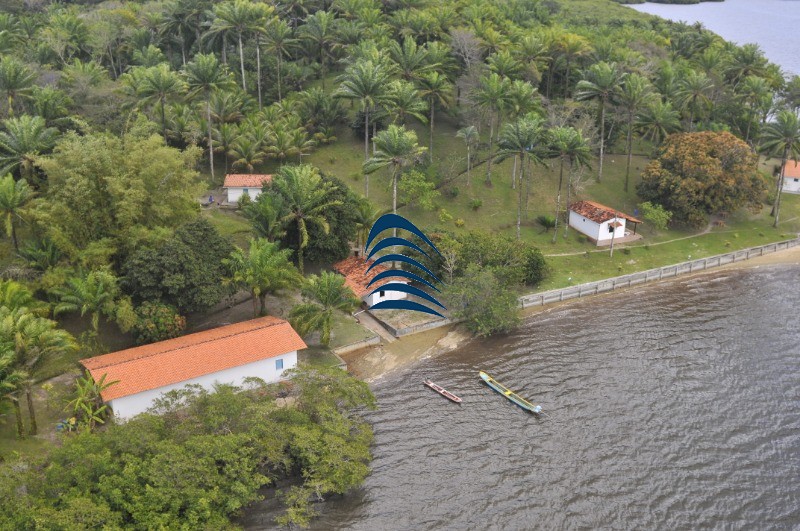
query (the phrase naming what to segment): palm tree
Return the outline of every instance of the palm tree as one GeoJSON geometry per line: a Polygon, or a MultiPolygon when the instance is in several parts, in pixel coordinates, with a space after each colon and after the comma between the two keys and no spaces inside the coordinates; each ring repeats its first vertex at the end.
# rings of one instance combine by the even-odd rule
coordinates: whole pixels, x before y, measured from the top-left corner
{"type": "Polygon", "coordinates": [[[0,132],[0,174],[13,171],[19,168],[21,177],[31,181],[33,176],[35,159],[39,154],[45,153],[54,147],[58,131],[54,128],[46,127],[45,120],[38,116],[23,115],[19,117],[3,120],[5,131],[0,132]]]}
{"type": "Polygon", "coordinates": [[[297,285],[302,282],[302,276],[288,259],[291,253],[289,249],[279,250],[278,244],[259,238],[250,240],[248,251],[236,248],[229,259],[222,260],[233,271],[229,281],[247,288],[252,293],[254,317],[267,314],[266,299],[267,294],[276,294],[283,290],[297,285]],[[260,300],[260,311],[257,304],[260,300]]]}
{"type": "Polygon", "coordinates": [[[626,147],[627,159],[624,191],[628,192],[630,171],[632,152],[632,137],[634,120],[638,111],[647,104],[653,95],[651,86],[646,78],[638,74],[629,74],[621,86],[619,92],[619,102],[626,112],[627,120],[627,134],[626,147]]]}
{"type": "Polygon", "coordinates": [[[697,115],[703,116],[712,104],[710,96],[714,89],[714,85],[711,79],[703,73],[699,73],[694,71],[689,71],[679,83],[678,96],[680,104],[689,111],[689,126],[690,130],[694,130],[694,120],[697,115]]]}
{"type": "Polygon", "coordinates": [[[771,106],[772,91],[769,86],[766,80],[760,77],[753,76],[749,76],[740,83],[738,88],[742,101],[747,107],[747,124],[745,134],[745,142],[750,142],[751,127],[754,120],[757,116],[757,112],[760,107],[765,107],[764,102],[769,100],[769,104],[767,107],[771,106]]]}
{"type": "Polygon", "coordinates": [[[762,134],[761,151],[771,154],[781,154],[782,163],[776,185],[776,190],[772,213],[774,217],[773,227],[777,227],[779,219],[781,196],[783,188],[785,167],[790,159],[796,161],[800,158],[800,122],[797,115],[790,111],[780,111],[773,122],[769,123],[764,129],[762,134]]]}
{"type": "Polygon", "coordinates": [[[0,178],[0,213],[4,218],[5,226],[7,235],[11,238],[15,251],[19,250],[18,242],[16,232],[16,226],[15,219],[21,218],[21,209],[33,198],[34,192],[23,178],[15,182],[11,175],[7,173],[6,177],[0,178]]]}
{"type": "Polygon", "coordinates": [[[586,73],[586,79],[579,81],[577,87],[576,100],[597,100],[599,109],[600,141],[600,152],[597,182],[601,182],[603,170],[605,139],[605,114],[608,104],[612,102],[619,90],[620,85],[625,81],[626,74],[620,74],[615,63],[600,62],[590,67],[586,73]]]}
{"type": "Polygon", "coordinates": [[[494,157],[493,150],[494,135],[496,121],[499,129],[499,123],[500,113],[504,110],[508,103],[510,81],[506,78],[502,78],[498,75],[494,73],[481,78],[479,87],[474,96],[477,106],[489,115],[490,132],[489,139],[489,156],[487,162],[487,174],[486,181],[487,185],[491,185],[491,171],[492,161],[494,157]]]}
{"type": "MultiPolygon", "coordinates": [[[[571,127],[558,127],[550,131],[549,146],[551,156],[560,159],[559,181],[556,205],[553,244],[556,240],[557,228],[560,212],[560,202],[563,177],[564,163],[569,162],[566,205],[570,205],[573,173],[576,167],[589,165],[590,153],[589,145],[578,130],[571,127]]],[[[567,236],[569,223],[565,223],[565,232],[563,236],[567,236]]]]}
{"type": "Polygon", "coordinates": [[[0,351],[0,401],[9,401],[13,407],[16,421],[17,437],[21,439],[25,437],[25,432],[22,414],[20,406],[19,394],[23,390],[24,382],[28,380],[27,374],[23,371],[15,367],[15,353],[11,350],[0,351]]]}
{"type": "Polygon", "coordinates": [[[429,62],[429,55],[426,48],[419,46],[413,38],[409,37],[405,37],[402,44],[394,40],[390,41],[388,45],[389,56],[397,65],[400,77],[406,81],[410,81],[421,78],[438,65],[429,62]]]}
{"type": "Polygon", "coordinates": [[[287,212],[282,219],[283,226],[294,232],[294,236],[297,243],[297,261],[300,272],[304,271],[303,253],[309,242],[308,227],[313,225],[328,233],[330,229],[327,215],[331,207],[342,205],[340,200],[333,198],[335,185],[330,181],[323,180],[317,169],[309,165],[298,165],[296,166],[283,166],[272,182],[272,187],[278,195],[282,196],[287,212]]]}
{"type": "Polygon", "coordinates": [[[320,73],[322,81],[322,87],[325,88],[325,80],[327,73],[327,66],[331,60],[335,58],[334,51],[337,45],[336,38],[336,34],[337,20],[334,13],[323,11],[319,11],[307,17],[304,24],[300,30],[301,39],[309,44],[310,50],[315,56],[321,67],[320,73]]]}
{"type": "MultiPolygon", "coordinates": [[[[416,164],[427,149],[418,145],[416,133],[408,130],[401,126],[390,125],[387,130],[381,131],[375,138],[376,152],[374,156],[364,163],[364,174],[370,174],[380,169],[391,167],[391,179],[393,190],[393,214],[397,209],[397,185],[398,177],[402,169],[416,164]]],[[[394,231],[396,237],[396,228],[394,231]]]]}
{"type": "Polygon", "coordinates": [[[248,173],[252,173],[257,165],[263,163],[265,154],[261,142],[251,137],[248,133],[238,135],[231,145],[229,153],[234,159],[232,166],[235,168],[244,167],[248,173]]]}
{"type": "Polygon", "coordinates": [[[160,65],[146,69],[142,78],[137,91],[139,96],[147,103],[156,103],[159,105],[162,125],[162,132],[165,142],[167,141],[167,126],[166,113],[165,109],[167,101],[175,99],[179,96],[183,95],[186,89],[186,85],[178,73],[171,71],[169,65],[165,64],[160,65]]]}
{"type": "Polygon", "coordinates": [[[370,201],[363,197],[359,197],[353,214],[357,229],[356,236],[357,239],[356,244],[360,250],[367,239],[370,229],[382,213],[379,209],[375,208],[370,201]]]}
{"type": "Polygon", "coordinates": [[[22,63],[12,56],[7,55],[0,60],[0,91],[4,92],[6,96],[8,108],[7,112],[9,117],[13,117],[14,113],[13,107],[15,98],[19,96],[27,96],[32,90],[36,76],[22,63]]]}
{"type": "Polygon", "coordinates": [[[504,126],[501,132],[499,144],[500,149],[496,157],[500,161],[513,156],[521,162],[521,167],[518,190],[518,206],[516,231],[518,240],[521,239],[522,197],[522,184],[525,180],[525,174],[528,161],[540,162],[539,150],[543,132],[541,120],[526,118],[522,118],[504,126]]]}
{"type": "Polygon", "coordinates": [[[110,272],[103,270],[95,270],[84,276],[70,278],[63,287],[53,289],[53,293],[60,301],[54,306],[53,311],[54,316],[64,313],[79,312],[82,317],[89,312],[91,318],[91,324],[95,337],[99,330],[99,318],[101,314],[109,317],[113,317],[116,306],[115,301],[119,291],[117,278],[110,272]]]}
{"type": "Polygon", "coordinates": [[[568,33],[563,33],[557,43],[558,53],[565,63],[564,94],[566,98],[570,97],[569,85],[571,73],[571,67],[574,61],[589,54],[591,47],[586,38],[576,34],[568,33]]]}
{"type": "Polygon", "coordinates": [[[752,75],[762,77],[767,73],[769,63],[758,45],[753,43],[740,46],[734,46],[726,66],[726,75],[735,87],[745,78],[752,75]]]}
{"type": "Polygon", "coordinates": [[[425,114],[428,109],[428,106],[420,93],[411,82],[400,80],[394,80],[388,84],[385,94],[382,99],[384,109],[383,114],[392,117],[392,122],[402,125],[406,125],[408,118],[412,117],[423,123],[427,121],[425,114]]]}
{"type": "Polygon", "coordinates": [[[456,137],[464,140],[467,151],[467,184],[469,188],[471,185],[470,177],[471,167],[471,149],[477,145],[480,139],[478,129],[472,125],[461,129],[456,133],[456,137]]]}
{"type": "Polygon", "coordinates": [[[292,52],[296,47],[298,43],[297,39],[293,38],[293,31],[289,25],[284,21],[280,19],[275,19],[267,26],[266,35],[266,46],[267,51],[273,54],[277,62],[277,81],[278,101],[282,102],[282,61],[284,57],[290,57],[292,52]]]}
{"type": "MultiPolygon", "coordinates": [[[[387,71],[381,64],[367,60],[357,62],[350,66],[339,80],[341,84],[335,95],[336,97],[359,101],[361,109],[365,116],[364,139],[365,161],[369,160],[369,120],[371,111],[379,101],[385,90],[389,77],[387,71]]],[[[365,196],[368,197],[369,191],[369,178],[365,175],[365,196]]]]}
{"type": "Polygon", "coordinates": [[[353,295],[352,290],[345,285],[345,277],[331,272],[322,272],[320,276],[313,275],[307,279],[306,283],[302,290],[303,296],[310,300],[293,308],[290,314],[289,319],[293,327],[303,336],[313,331],[319,330],[321,332],[320,343],[325,346],[329,346],[334,315],[337,311],[349,313],[359,306],[360,301],[353,295]]]}
{"type": "Polygon", "coordinates": [[[242,86],[243,91],[247,91],[245,74],[243,48],[243,36],[252,30],[253,19],[257,18],[253,3],[246,0],[230,0],[214,6],[213,12],[215,17],[211,26],[206,35],[211,36],[221,33],[226,33],[231,32],[236,34],[237,38],[240,63],[242,86]]]}
{"type": "Polygon", "coordinates": [[[430,129],[429,144],[429,161],[433,162],[433,142],[435,111],[437,107],[446,109],[452,105],[453,93],[453,86],[449,79],[443,74],[437,71],[432,71],[422,76],[419,80],[420,96],[427,99],[430,113],[429,122],[430,129]]]}
{"type": "Polygon", "coordinates": [[[251,223],[253,230],[257,237],[266,239],[273,242],[278,241],[284,237],[286,232],[285,227],[282,221],[287,212],[283,198],[279,195],[267,193],[263,193],[258,196],[257,200],[250,203],[243,210],[245,216],[251,223]]]}
{"type": "Polygon", "coordinates": [[[665,137],[680,130],[681,129],[679,113],[673,108],[671,103],[656,99],[645,107],[638,115],[635,124],[635,129],[641,133],[645,139],[651,141],[657,148],[661,143],[665,137]]]}
{"type": "Polygon", "coordinates": [[[27,378],[20,383],[21,388],[25,391],[30,420],[29,434],[35,435],[38,431],[36,420],[31,386],[41,364],[47,358],[56,354],[64,354],[74,350],[77,346],[73,338],[69,333],[56,328],[57,322],[36,315],[27,308],[12,309],[0,306],[0,345],[8,345],[9,350],[14,351],[14,367],[25,374],[27,378]]]}
{"type": "Polygon", "coordinates": [[[49,305],[34,298],[30,290],[24,285],[12,280],[0,281],[0,305],[12,310],[25,308],[37,315],[46,316],[49,311],[49,305]]]}
{"type": "Polygon", "coordinates": [[[234,85],[226,69],[213,54],[198,54],[186,65],[185,70],[190,96],[202,95],[205,103],[207,135],[210,171],[213,180],[215,176],[214,170],[213,122],[211,112],[211,94],[215,91],[226,90],[234,85]]]}

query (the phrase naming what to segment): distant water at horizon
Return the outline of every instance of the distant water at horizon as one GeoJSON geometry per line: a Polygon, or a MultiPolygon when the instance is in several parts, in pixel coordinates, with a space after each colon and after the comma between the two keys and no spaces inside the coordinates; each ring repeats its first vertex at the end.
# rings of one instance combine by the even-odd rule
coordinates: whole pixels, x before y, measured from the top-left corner
{"type": "Polygon", "coordinates": [[[726,0],[722,2],[705,2],[690,5],[645,3],[627,6],[639,11],[659,16],[670,20],[691,23],[700,22],[708,29],[737,44],[755,43],[759,45],[769,60],[781,66],[785,73],[800,75],[800,0],[726,0]]]}

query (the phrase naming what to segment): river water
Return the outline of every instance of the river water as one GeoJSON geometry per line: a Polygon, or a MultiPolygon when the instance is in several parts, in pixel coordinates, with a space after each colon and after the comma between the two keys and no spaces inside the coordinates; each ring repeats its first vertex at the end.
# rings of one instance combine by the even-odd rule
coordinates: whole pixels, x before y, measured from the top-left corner
{"type": "MultiPolygon", "coordinates": [[[[376,436],[372,472],[362,489],[324,503],[312,529],[402,530],[407,529],[685,529],[706,527],[724,529],[798,529],[800,523],[800,266],[780,265],[748,270],[719,272],[579,301],[530,318],[511,335],[482,340],[384,377],[374,387],[380,409],[368,415],[376,436]],[[536,419],[487,388],[476,374],[482,369],[544,408],[547,415],[536,419]],[[420,384],[428,376],[464,399],[462,406],[448,402],[420,384]]],[[[275,513],[267,506],[255,506],[241,522],[249,529],[270,529],[275,513]]]]}
{"type": "Polygon", "coordinates": [[[785,72],[800,75],[800,0],[726,0],[722,2],[706,2],[690,5],[645,3],[628,6],[640,11],[656,15],[672,20],[691,23],[700,22],[706,27],[726,39],[740,44],[751,43],[758,43],[769,60],[781,66],[785,72]]]}

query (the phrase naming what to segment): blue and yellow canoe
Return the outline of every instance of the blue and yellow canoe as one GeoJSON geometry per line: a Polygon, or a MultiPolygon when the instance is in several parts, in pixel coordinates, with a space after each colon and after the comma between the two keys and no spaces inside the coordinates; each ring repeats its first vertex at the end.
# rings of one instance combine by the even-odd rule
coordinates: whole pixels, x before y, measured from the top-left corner
{"type": "Polygon", "coordinates": [[[539,405],[535,405],[521,397],[497,381],[485,372],[481,371],[478,373],[485,383],[494,390],[504,396],[509,400],[529,412],[537,414],[542,413],[542,407],[539,405]]]}

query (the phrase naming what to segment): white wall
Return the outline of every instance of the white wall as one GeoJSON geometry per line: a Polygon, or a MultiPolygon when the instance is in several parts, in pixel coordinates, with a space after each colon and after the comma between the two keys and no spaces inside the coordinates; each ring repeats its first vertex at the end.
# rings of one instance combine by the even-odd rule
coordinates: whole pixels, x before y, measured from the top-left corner
{"type": "Polygon", "coordinates": [[[154,400],[166,392],[184,387],[189,384],[198,384],[211,391],[214,383],[227,383],[235,385],[241,385],[246,377],[258,377],[270,383],[279,381],[284,371],[297,366],[297,352],[293,351],[283,355],[227,369],[174,384],[111,400],[108,403],[117,418],[123,420],[130,418],[149,409],[152,405],[154,400]],[[283,360],[283,368],[279,370],[275,368],[277,360],[283,360]]]}
{"type": "MultiPolygon", "coordinates": [[[[366,297],[367,304],[371,306],[379,302],[389,300],[399,300],[407,298],[407,294],[404,292],[387,290],[383,292],[385,296],[381,297],[380,294],[381,292],[379,291],[370,296],[366,297]]],[[[406,284],[408,283],[402,281],[393,279],[392,282],[406,284]]]]}
{"type": "Polygon", "coordinates": [[[592,239],[596,241],[599,239],[599,235],[600,225],[593,221],[580,215],[573,211],[569,211],[569,225],[592,239]]]}
{"type": "Polygon", "coordinates": [[[229,203],[237,203],[246,189],[248,192],[248,194],[253,201],[262,193],[262,188],[260,187],[245,188],[241,187],[226,187],[227,195],[229,203]]]}
{"type": "Polygon", "coordinates": [[[783,191],[789,193],[800,194],[800,179],[788,177],[784,177],[784,184],[783,191]]]}
{"type": "Polygon", "coordinates": [[[612,219],[602,224],[599,229],[599,236],[598,241],[603,241],[612,239],[612,232],[609,231],[609,227],[615,222],[619,222],[620,226],[616,227],[613,236],[615,238],[620,238],[625,236],[625,230],[626,222],[625,218],[620,217],[615,219],[612,219]]]}

